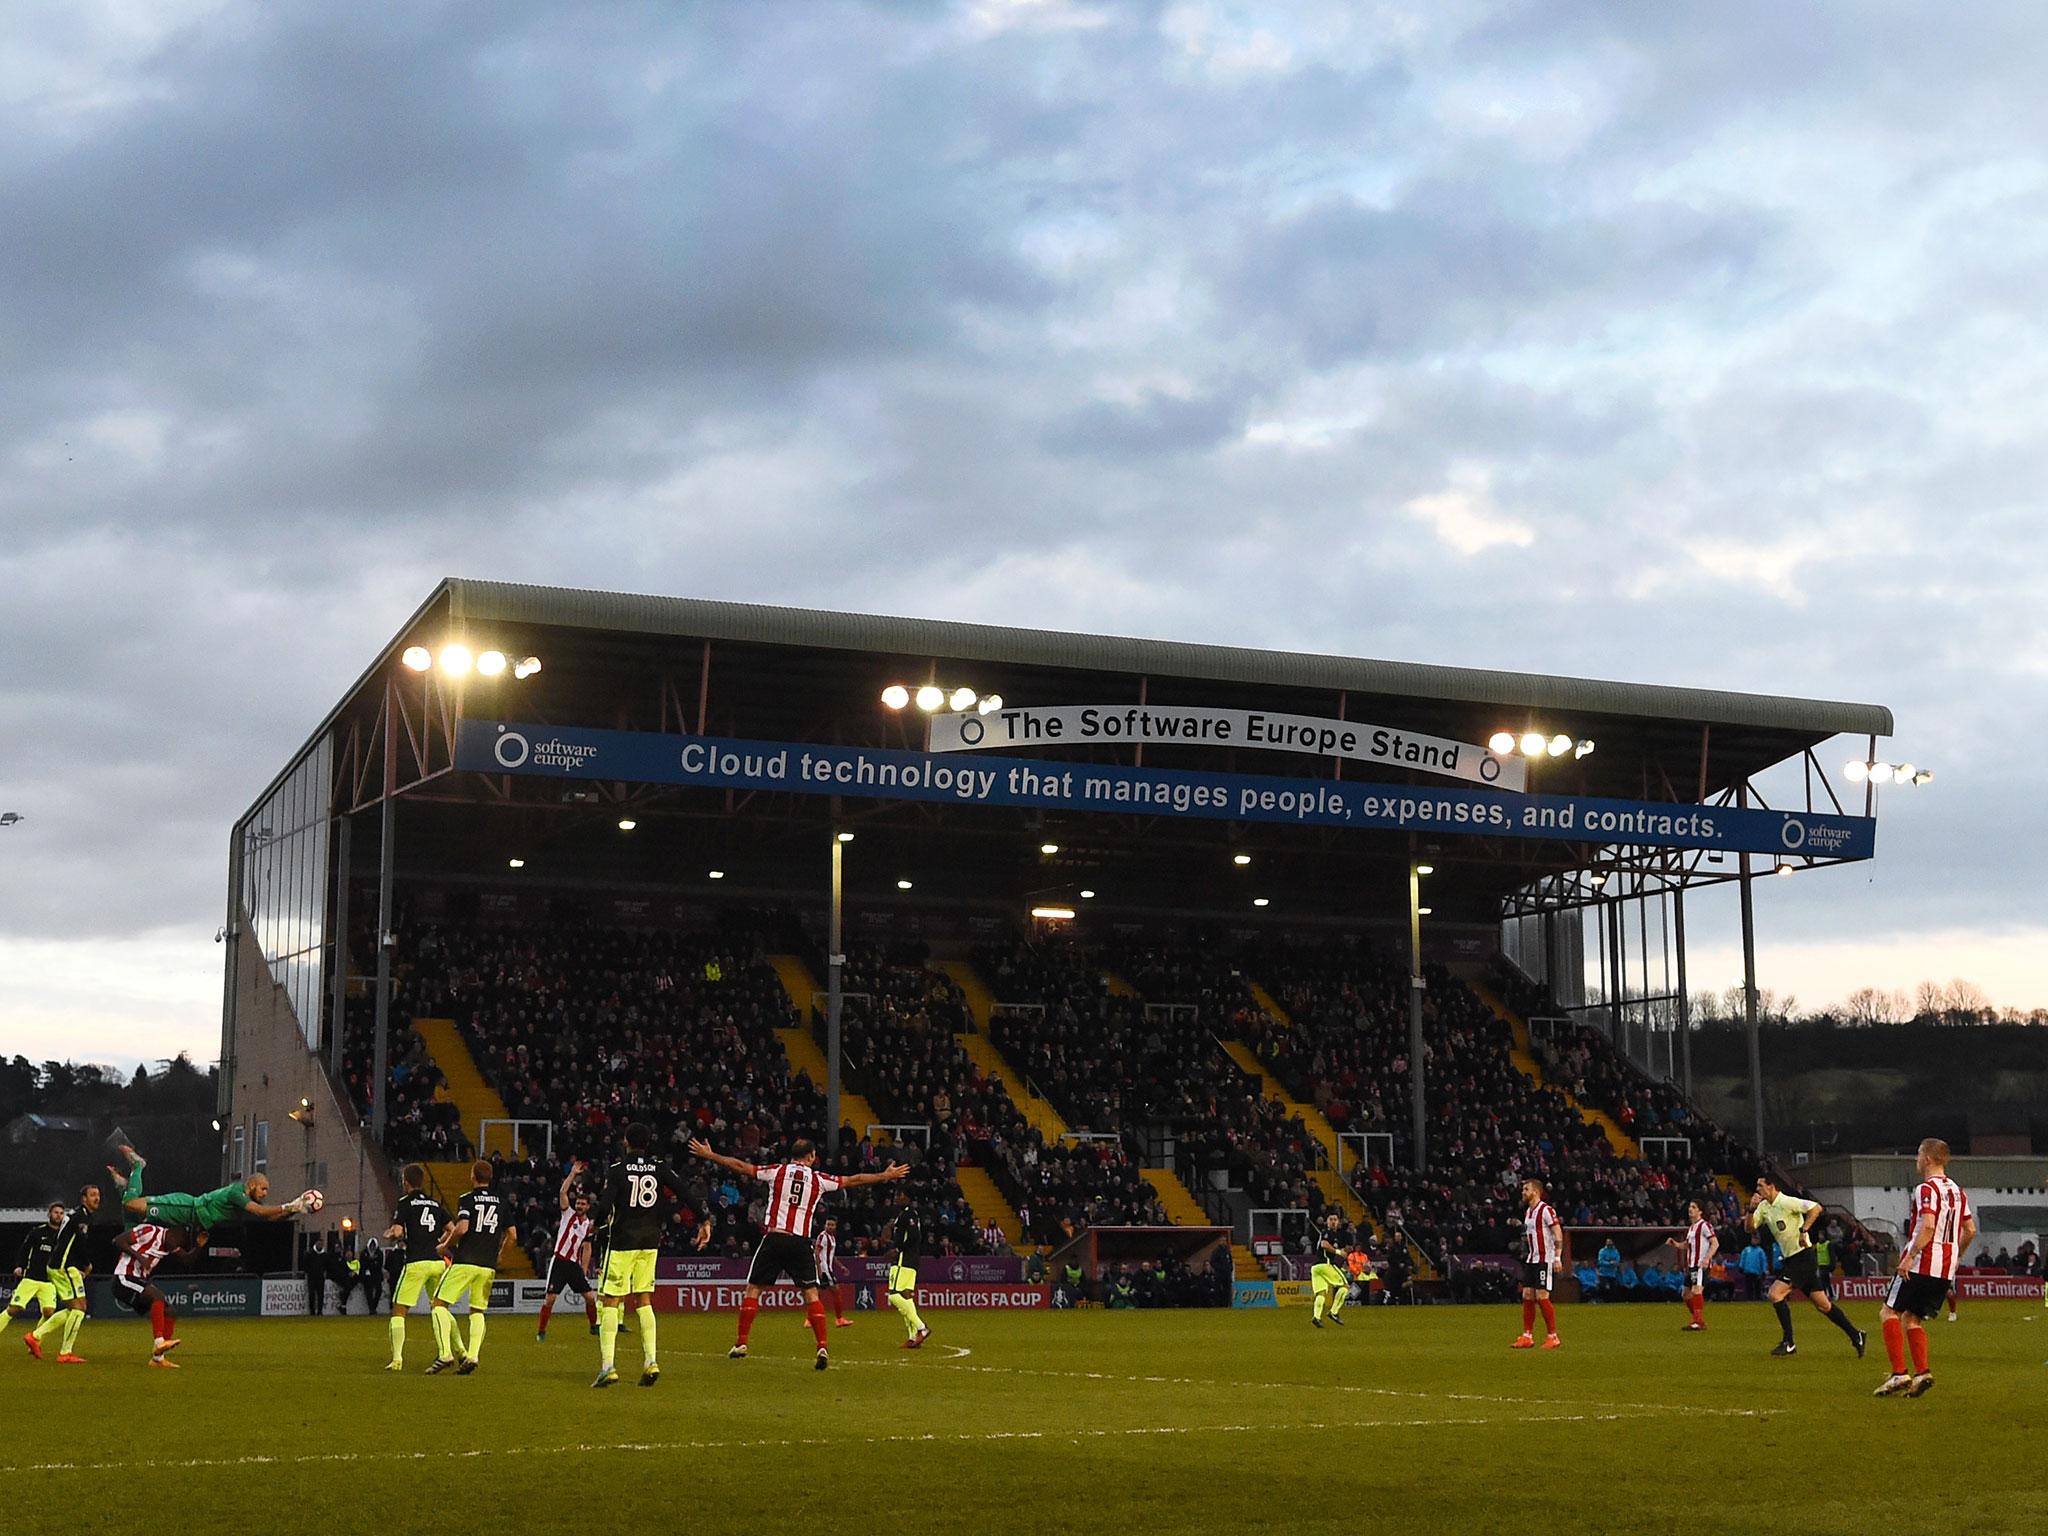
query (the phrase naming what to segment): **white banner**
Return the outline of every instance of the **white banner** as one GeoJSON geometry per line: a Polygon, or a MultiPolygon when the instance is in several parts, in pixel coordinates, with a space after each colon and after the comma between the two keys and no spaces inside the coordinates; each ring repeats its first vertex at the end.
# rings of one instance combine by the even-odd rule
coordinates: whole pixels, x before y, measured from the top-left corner
{"type": "Polygon", "coordinates": [[[308,1315],[308,1279],[302,1276],[286,1277],[265,1277],[262,1282],[261,1311],[263,1316],[280,1316],[303,1317],[308,1315]]]}
{"type": "Polygon", "coordinates": [[[935,753],[1081,745],[1192,745],[1277,751],[1346,759],[1433,774],[1506,790],[1526,790],[1526,764],[1518,757],[1498,757],[1482,746],[1367,723],[1271,712],[1189,706],[1103,704],[938,714],[930,718],[930,751],[935,753]]]}

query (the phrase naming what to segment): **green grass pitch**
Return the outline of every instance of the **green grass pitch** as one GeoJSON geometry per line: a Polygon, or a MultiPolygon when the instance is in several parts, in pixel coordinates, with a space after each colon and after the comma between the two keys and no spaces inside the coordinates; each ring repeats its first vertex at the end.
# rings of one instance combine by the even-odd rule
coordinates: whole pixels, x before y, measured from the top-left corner
{"type": "Polygon", "coordinates": [[[1936,1390],[1915,1402],[1871,1398],[1885,1370],[1873,1304],[1850,1307],[1873,1334],[1870,1359],[1858,1362],[1839,1334],[1801,1308],[1799,1356],[1768,1358],[1776,1327],[1763,1306],[1713,1306],[1705,1335],[1682,1334],[1679,1307],[1562,1308],[1563,1351],[1511,1353],[1514,1308],[1351,1309],[1344,1329],[1312,1330],[1303,1311],[927,1316],[937,1331],[922,1353],[901,1352],[895,1319],[867,1314],[833,1336],[834,1368],[816,1374],[808,1335],[787,1313],[762,1317],[751,1361],[728,1362],[729,1318],[664,1316],[662,1384],[638,1390],[636,1342],[620,1341],[621,1387],[590,1391],[596,1350],[578,1315],[559,1316],[544,1346],[525,1317],[494,1316],[478,1374],[428,1378],[429,1326],[412,1320],[404,1376],[386,1375],[383,1320],[185,1321],[180,1372],[146,1369],[147,1332],[137,1323],[95,1319],[80,1338],[89,1366],[64,1368],[27,1359],[16,1326],[0,1344],[0,1500],[31,1529],[248,1533],[278,1530],[408,1531],[987,1532],[1479,1532],[1836,1530],[2038,1532],[2048,1528],[2039,1428],[2048,1417],[2048,1327],[2033,1304],[1979,1303],[1932,1329],[1936,1390]]]}

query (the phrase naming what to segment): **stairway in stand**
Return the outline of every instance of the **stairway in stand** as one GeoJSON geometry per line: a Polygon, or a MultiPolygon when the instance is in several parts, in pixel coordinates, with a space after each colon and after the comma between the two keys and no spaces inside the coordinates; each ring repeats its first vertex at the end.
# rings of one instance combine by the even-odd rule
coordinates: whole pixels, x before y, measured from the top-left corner
{"type": "MultiPolygon", "coordinates": [[[[801,1023],[792,1027],[779,1027],[774,1030],[791,1070],[808,1077],[822,1096],[826,1090],[830,1066],[810,1030],[812,994],[819,990],[806,964],[795,955],[777,954],[766,957],[781,982],[801,1023]]],[[[871,1105],[860,1095],[847,1089],[842,1081],[840,1108],[842,1123],[852,1127],[857,1137],[864,1134],[866,1125],[880,1122],[871,1105]]]]}
{"type": "MultiPolygon", "coordinates": [[[[411,1022],[445,1080],[435,1094],[436,1100],[456,1104],[464,1134],[471,1137],[481,1151],[485,1150],[482,1123],[485,1119],[510,1120],[509,1112],[498,1093],[485,1080],[453,1020],[418,1018],[411,1022]]],[[[452,1210],[456,1201],[471,1188],[469,1164],[461,1162],[426,1162],[431,1191],[452,1210]]],[[[498,1272],[505,1278],[532,1278],[536,1273],[523,1247],[514,1250],[498,1272]]]]}
{"type": "Polygon", "coordinates": [[[977,1228],[984,1227],[993,1219],[1000,1227],[1013,1252],[1024,1253],[1030,1247],[1025,1241],[1020,1217],[986,1170],[978,1166],[963,1163],[956,1170],[957,1182],[973,1214],[977,1228]]]}
{"type": "Polygon", "coordinates": [[[1641,1159],[1641,1150],[1636,1141],[1607,1113],[1584,1105],[1560,1085],[1548,1082],[1533,1054],[1528,1026],[1496,993],[1476,979],[1465,978],[1465,983],[1494,1014],[1509,1025],[1513,1036],[1510,1057],[1517,1069],[1537,1084],[1549,1087],[1560,1095],[1586,1122],[1597,1126],[1617,1153],[1630,1159],[1641,1159]]]}

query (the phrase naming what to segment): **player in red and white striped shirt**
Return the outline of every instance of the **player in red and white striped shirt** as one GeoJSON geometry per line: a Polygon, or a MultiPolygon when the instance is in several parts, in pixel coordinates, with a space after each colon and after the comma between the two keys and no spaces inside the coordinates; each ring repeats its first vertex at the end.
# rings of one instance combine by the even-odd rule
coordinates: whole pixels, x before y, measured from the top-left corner
{"type": "Polygon", "coordinates": [[[749,1336],[759,1308],[760,1290],[786,1276],[803,1292],[806,1318],[817,1341],[816,1370],[827,1369],[826,1327],[814,1252],[811,1243],[813,1222],[821,1199],[837,1191],[901,1179],[909,1173],[908,1164],[891,1164],[884,1172],[838,1176],[817,1170],[817,1147],[801,1138],[792,1145],[790,1159],[782,1164],[756,1165],[718,1154],[705,1141],[691,1140],[690,1153],[769,1187],[763,1219],[764,1232],[750,1268],[740,1309],[737,1341],[729,1353],[734,1360],[747,1358],[749,1336]]]}
{"type": "Polygon", "coordinates": [[[1542,1349],[1560,1348],[1554,1305],[1550,1298],[1553,1274],[1562,1272],[1564,1265],[1562,1229],[1555,1212],[1546,1199],[1543,1181],[1532,1178],[1525,1180],[1522,1187],[1525,1204],[1524,1232],[1525,1240],[1523,1285],[1521,1289],[1524,1330],[1511,1347],[1521,1349],[1537,1347],[1532,1331],[1539,1308],[1547,1327],[1542,1349]]]}
{"type": "Polygon", "coordinates": [[[1703,1203],[1695,1199],[1688,1204],[1690,1225],[1684,1238],[1666,1238],[1667,1245],[1683,1248],[1685,1256],[1685,1303],[1692,1317],[1682,1331],[1704,1331],[1704,1286],[1707,1269],[1720,1249],[1719,1239],[1712,1225],[1706,1218],[1703,1203]]]}
{"type": "Polygon", "coordinates": [[[1951,1151],[1945,1141],[1929,1137],[1918,1146],[1917,1168],[1922,1180],[1914,1195],[1915,1226],[1880,1314],[1892,1372],[1873,1395],[1921,1396],[1934,1384],[1928,1362],[1925,1322],[1938,1314],[1955,1278],[1961,1255],[1978,1230],[1968,1196],[1946,1174],[1951,1151]],[[1910,1343],[1913,1372],[1907,1373],[1907,1348],[1910,1343]]]}
{"type": "Polygon", "coordinates": [[[559,1190],[561,1213],[546,1278],[546,1290],[538,1322],[536,1340],[544,1342],[557,1295],[568,1289],[582,1296],[591,1335],[599,1333],[597,1302],[588,1277],[592,1245],[591,1198],[576,1186],[588,1163],[575,1159],[559,1190]]]}
{"type": "Polygon", "coordinates": [[[185,1231],[151,1223],[142,1223],[116,1236],[115,1245],[119,1253],[113,1273],[113,1291],[116,1299],[152,1323],[153,1344],[149,1365],[164,1368],[178,1368],[168,1355],[183,1342],[174,1336],[175,1316],[169,1311],[166,1297],[149,1279],[160,1262],[169,1255],[183,1250],[189,1242],[185,1231]]]}
{"type": "Polygon", "coordinates": [[[826,1217],[813,1243],[814,1258],[821,1294],[830,1298],[838,1327],[852,1326],[845,1314],[842,1288],[838,1282],[836,1266],[837,1244],[837,1222],[835,1217],[826,1217]]]}

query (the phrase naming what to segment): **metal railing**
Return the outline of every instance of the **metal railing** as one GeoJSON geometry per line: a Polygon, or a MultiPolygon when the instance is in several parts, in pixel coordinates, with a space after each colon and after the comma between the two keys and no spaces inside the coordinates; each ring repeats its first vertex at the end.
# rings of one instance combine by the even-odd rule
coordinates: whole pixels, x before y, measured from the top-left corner
{"type": "Polygon", "coordinates": [[[480,1120],[477,1142],[477,1154],[479,1158],[488,1158],[491,1151],[489,1139],[491,1126],[505,1126],[511,1128],[511,1141],[508,1150],[515,1156],[520,1154],[523,1138],[520,1134],[520,1127],[538,1127],[544,1134],[544,1156],[550,1163],[553,1159],[553,1123],[543,1119],[486,1117],[480,1120]]]}
{"type": "Polygon", "coordinates": [[[864,1138],[872,1138],[876,1130],[888,1133],[887,1141],[878,1140],[876,1145],[890,1145],[914,1135],[922,1135],[924,1147],[929,1150],[931,1142],[931,1128],[929,1123],[888,1123],[870,1122],[863,1127],[864,1138]]]}
{"type": "Polygon", "coordinates": [[[1344,1161],[1344,1151],[1347,1144],[1355,1141],[1358,1145],[1357,1160],[1353,1167],[1368,1167],[1372,1165],[1372,1148],[1375,1142],[1384,1142],[1385,1150],[1380,1165],[1391,1168],[1394,1162],[1395,1151],[1393,1134],[1388,1132],[1343,1131],[1337,1133],[1337,1175],[1348,1182],[1348,1176],[1344,1161]]]}
{"type": "Polygon", "coordinates": [[[1199,1020],[1199,1006],[1191,1003],[1146,1003],[1143,1010],[1143,1015],[1147,1022],[1192,1023],[1199,1020]]]}
{"type": "MultiPolygon", "coordinates": [[[[1664,1135],[1666,1136],[1643,1136],[1636,1139],[1641,1150],[1649,1161],[1652,1148],[1667,1149],[1675,1147],[1682,1149],[1685,1160],[1691,1161],[1692,1140],[1688,1137],[1664,1135]]],[[[1670,1161],[1670,1154],[1666,1149],[1663,1153],[1663,1160],[1670,1161]]]]}

